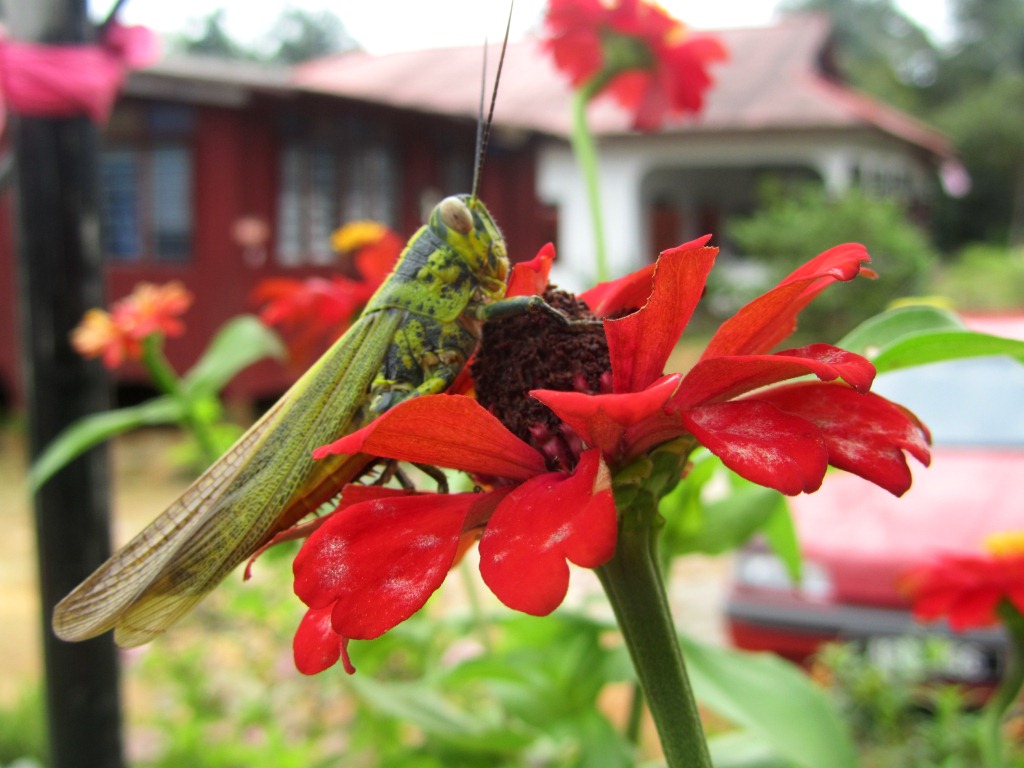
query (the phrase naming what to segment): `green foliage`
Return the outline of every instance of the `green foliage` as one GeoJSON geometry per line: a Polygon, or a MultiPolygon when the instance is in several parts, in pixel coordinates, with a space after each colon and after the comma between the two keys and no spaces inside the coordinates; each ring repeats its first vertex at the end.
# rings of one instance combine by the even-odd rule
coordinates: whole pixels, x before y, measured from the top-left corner
{"type": "MultiPolygon", "coordinates": [[[[852,645],[830,645],[823,649],[818,659],[816,675],[827,683],[829,693],[855,734],[864,768],[970,768],[983,763],[979,750],[980,722],[976,706],[968,692],[952,685],[934,682],[935,670],[940,669],[951,648],[944,640],[923,637],[916,645],[918,663],[898,666],[878,663],[852,645]]],[[[1007,768],[1023,768],[1024,749],[1007,738],[1007,768]]],[[[912,638],[901,638],[902,642],[913,642],[912,638]]]]}
{"type": "Polygon", "coordinates": [[[1024,341],[969,331],[955,314],[932,306],[906,306],[890,310],[864,322],[839,341],[840,347],[863,355],[871,360],[879,373],[915,366],[966,358],[997,355],[1013,356],[1024,363],[1024,341]]]}
{"type": "Polygon", "coordinates": [[[781,7],[785,11],[813,11],[827,13],[832,23],[836,41],[829,62],[845,80],[891,105],[914,112],[921,109],[938,68],[939,54],[924,31],[891,0],[784,0],[781,7]]]}
{"type": "Polygon", "coordinates": [[[683,636],[683,650],[698,699],[770,746],[774,753],[801,768],[817,768],[827,765],[837,768],[855,768],[858,764],[853,742],[845,725],[829,705],[825,697],[797,667],[773,655],[744,653],[701,644],[683,636]]]}
{"type": "Polygon", "coordinates": [[[226,10],[219,8],[203,18],[191,20],[192,28],[179,35],[172,42],[174,46],[190,53],[229,59],[289,65],[358,48],[357,42],[349,35],[340,19],[331,12],[324,10],[314,11],[290,6],[284,8],[269,27],[254,40],[239,40],[230,33],[226,10]]]}
{"type": "MultiPolygon", "coordinates": [[[[880,312],[897,297],[918,293],[935,256],[923,232],[907,220],[899,202],[870,196],[860,190],[851,190],[839,199],[830,198],[820,186],[808,185],[789,190],[769,184],[762,191],[762,208],[751,216],[732,219],[727,223],[728,235],[737,242],[743,254],[764,266],[768,273],[767,285],[773,284],[815,255],[839,243],[859,242],[865,245],[872,257],[871,267],[880,274],[878,280],[860,280],[825,291],[801,315],[801,331],[809,332],[818,339],[836,338],[861,318],[880,312]]],[[[720,290],[724,287],[709,280],[709,292],[720,290]]],[[[768,286],[757,286],[758,293],[768,286]]]]}
{"type": "Polygon", "coordinates": [[[928,293],[949,298],[960,311],[987,312],[1017,310],[1024,308],[1024,245],[1012,249],[978,243],[963,249],[955,259],[937,269],[929,284],[928,293]]]}
{"type": "Polygon", "coordinates": [[[1024,133],[1020,129],[1020,111],[1007,106],[1024,104],[1024,70],[1012,73],[1003,72],[968,88],[937,110],[932,119],[951,137],[957,153],[969,170],[972,184],[969,192],[963,199],[938,209],[941,216],[936,218],[937,229],[944,242],[956,244],[982,240],[998,244],[1024,245],[1024,133]]]}
{"type": "Polygon", "coordinates": [[[46,763],[47,748],[46,739],[45,710],[41,686],[34,686],[23,691],[19,697],[9,706],[0,707],[0,766],[5,766],[18,760],[35,762],[41,765],[46,763]]]}
{"type": "Polygon", "coordinates": [[[800,555],[796,534],[785,498],[778,492],[753,483],[725,468],[719,459],[703,448],[691,455],[685,479],[659,501],[659,511],[665,522],[659,540],[659,552],[664,572],[668,573],[675,558],[693,553],[716,555],[738,548],[756,533],[761,532],[785,564],[795,580],[800,580],[800,555]]]}
{"type": "Polygon", "coordinates": [[[145,426],[179,424],[190,428],[194,435],[202,434],[210,443],[192,448],[190,462],[201,469],[228,448],[241,433],[237,426],[226,422],[218,393],[227,383],[245,368],[264,358],[284,359],[285,350],[278,336],[253,316],[243,315],[228,320],[217,332],[200,359],[180,381],[173,380],[168,388],[174,390],[138,405],[90,415],[79,419],[57,435],[34,462],[29,472],[29,485],[33,493],[63,467],[90,449],[119,434],[145,426]]]}

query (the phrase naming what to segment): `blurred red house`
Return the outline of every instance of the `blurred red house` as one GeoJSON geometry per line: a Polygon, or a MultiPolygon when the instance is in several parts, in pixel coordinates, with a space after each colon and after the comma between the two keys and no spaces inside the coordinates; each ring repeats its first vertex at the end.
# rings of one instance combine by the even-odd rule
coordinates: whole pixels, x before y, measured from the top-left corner
{"type": "MultiPolygon", "coordinates": [[[[442,195],[469,191],[473,169],[481,51],[469,47],[402,52],[378,57],[357,51],[282,70],[207,59],[173,59],[131,76],[104,135],[100,171],[102,230],[109,298],[124,296],[139,281],[183,280],[196,295],[185,336],[167,345],[172,362],[183,369],[194,360],[218,326],[233,315],[253,309],[249,299],[254,284],[268,276],[326,274],[338,268],[329,247],[329,233],[348,221],[368,218],[384,222],[407,238],[442,195]]],[[[913,118],[846,88],[831,65],[834,39],[824,17],[796,15],[770,27],[721,31],[730,59],[712,72],[716,82],[700,115],[671,121],[655,135],[632,132],[630,116],[609,99],[595,101],[588,116],[601,145],[601,192],[613,273],[624,274],[668,247],[712,231],[725,259],[734,256],[722,226],[730,216],[754,209],[759,181],[766,176],[819,179],[835,195],[853,186],[899,199],[921,221],[938,191],[939,170],[953,159],[947,139],[913,118]]],[[[556,281],[571,289],[589,284],[594,249],[585,189],[569,148],[571,89],[534,41],[509,44],[480,193],[505,233],[513,260],[530,259],[545,242],[557,242],[556,281]]],[[[11,190],[0,191],[0,399],[20,403],[11,190]]],[[[252,399],[279,393],[295,374],[265,362],[232,383],[233,393],[252,399]]],[[[131,371],[118,374],[119,383],[131,382],[131,371]]]]}
{"type": "MultiPolygon", "coordinates": [[[[407,237],[419,227],[432,206],[446,194],[469,191],[473,172],[476,123],[474,116],[433,114],[310,92],[293,84],[287,71],[192,57],[164,62],[144,72],[133,73],[103,133],[99,183],[107,297],[112,300],[128,294],[137,282],[182,280],[196,297],[185,319],[188,333],[167,343],[170,361],[182,370],[194,362],[217,328],[233,315],[254,310],[250,293],[261,279],[277,276],[327,275],[340,269],[328,242],[331,231],[349,220],[380,220],[407,237]]],[[[514,258],[530,258],[551,237],[548,212],[535,200],[532,138],[518,132],[510,143],[497,131],[490,144],[480,194],[504,229],[516,232],[514,258]]],[[[13,187],[0,190],[0,409],[21,403],[13,187]]],[[[231,384],[233,393],[251,399],[282,393],[296,373],[268,361],[249,370],[231,384]]],[[[129,370],[116,374],[121,385],[145,381],[142,372],[129,370]]]]}

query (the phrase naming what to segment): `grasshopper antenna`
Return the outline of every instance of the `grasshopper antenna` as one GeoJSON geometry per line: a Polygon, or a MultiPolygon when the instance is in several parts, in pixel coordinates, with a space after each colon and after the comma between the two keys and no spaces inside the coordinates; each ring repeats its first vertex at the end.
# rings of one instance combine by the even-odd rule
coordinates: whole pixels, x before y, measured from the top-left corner
{"type": "Polygon", "coordinates": [[[486,70],[487,44],[484,45],[484,58],[476,141],[476,157],[470,201],[474,202],[478,196],[481,173],[491,129],[499,84],[509,36],[514,0],[510,6],[492,94],[487,116],[484,121],[484,110],[486,86],[486,70]]]}

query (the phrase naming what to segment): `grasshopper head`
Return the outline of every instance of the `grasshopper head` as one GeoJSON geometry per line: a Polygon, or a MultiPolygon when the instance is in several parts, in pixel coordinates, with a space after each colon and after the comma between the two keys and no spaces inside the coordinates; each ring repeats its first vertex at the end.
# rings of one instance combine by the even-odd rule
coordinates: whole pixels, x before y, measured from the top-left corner
{"type": "Polygon", "coordinates": [[[503,293],[509,269],[509,264],[505,242],[501,233],[489,212],[482,202],[467,195],[445,197],[432,211],[428,226],[440,238],[449,244],[464,260],[486,291],[503,293]]]}

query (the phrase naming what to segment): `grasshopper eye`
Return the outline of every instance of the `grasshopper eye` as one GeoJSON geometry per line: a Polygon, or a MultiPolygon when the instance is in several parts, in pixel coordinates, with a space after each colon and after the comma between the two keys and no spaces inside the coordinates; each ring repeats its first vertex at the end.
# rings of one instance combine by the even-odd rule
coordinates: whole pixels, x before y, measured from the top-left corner
{"type": "Polygon", "coordinates": [[[473,228],[473,219],[469,209],[463,201],[456,197],[448,197],[441,201],[438,206],[441,220],[445,226],[462,234],[469,234],[473,228]]]}

